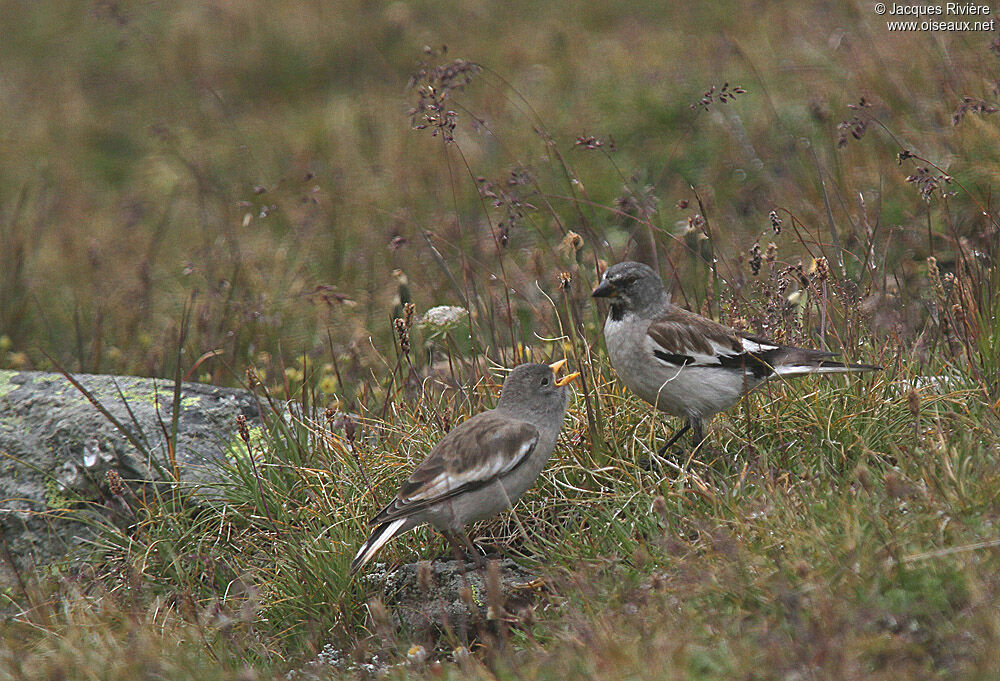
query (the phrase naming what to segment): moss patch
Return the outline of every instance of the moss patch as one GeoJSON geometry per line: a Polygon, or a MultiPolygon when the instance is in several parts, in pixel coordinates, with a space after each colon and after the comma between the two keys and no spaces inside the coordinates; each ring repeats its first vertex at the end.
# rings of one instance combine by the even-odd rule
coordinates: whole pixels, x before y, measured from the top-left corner
{"type": "Polygon", "coordinates": [[[18,387],[15,383],[14,385],[11,380],[18,372],[7,370],[0,370],[0,398],[3,398],[5,395],[18,387]]]}

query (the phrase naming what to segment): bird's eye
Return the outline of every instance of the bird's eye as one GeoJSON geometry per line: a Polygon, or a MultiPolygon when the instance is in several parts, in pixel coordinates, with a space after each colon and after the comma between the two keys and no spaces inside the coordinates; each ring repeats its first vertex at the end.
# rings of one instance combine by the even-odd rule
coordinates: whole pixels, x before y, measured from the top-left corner
{"type": "Polygon", "coordinates": [[[542,386],[546,386],[549,385],[549,378],[545,377],[547,378],[543,378],[542,383],[541,381],[542,386]]]}

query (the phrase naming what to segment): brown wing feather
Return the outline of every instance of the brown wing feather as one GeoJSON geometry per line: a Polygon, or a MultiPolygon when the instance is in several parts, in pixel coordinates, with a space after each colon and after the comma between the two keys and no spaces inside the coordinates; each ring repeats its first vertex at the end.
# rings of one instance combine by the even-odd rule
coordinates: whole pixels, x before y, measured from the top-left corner
{"type": "Polygon", "coordinates": [[[442,439],[402,485],[395,499],[386,506],[368,524],[373,525],[411,514],[464,492],[473,490],[490,483],[500,475],[508,473],[528,458],[538,439],[538,430],[530,424],[488,411],[474,416],[451,431],[442,439]]]}
{"type": "Polygon", "coordinates": [[[668,352],[683,354],[689,351],[710,356],[714,351],[711,342],[737,353],[743,351],[742,345],[736,332],[731,328],[676,306],[671,306],[666,312],[652,321],[647,331],[654,341],[668,352]]]}
{"type": "MultiPolygon", "coordinates": [[[[653,351],[659,359],[677,365],[709,365],[743,369],[759,377],[770,376],[778,366],[789,364],[799,364],[821,368],[843,366],[827,359],[837,354],[818,350],[782,345],[765,338],[740,332],[719,323],[678,307],[672,307],[652,322],[647,332],[662,350],[653,351]],[[713,357],[711,362],[700,362],[694,353],[713,357]],[[750,348],[744,341],[750,341],[750,348]],[[759,347],[751,349],[754,344],[759,347]]],[[[849,365],[856,368],[867,368],[867,365],[849,365]]]]}

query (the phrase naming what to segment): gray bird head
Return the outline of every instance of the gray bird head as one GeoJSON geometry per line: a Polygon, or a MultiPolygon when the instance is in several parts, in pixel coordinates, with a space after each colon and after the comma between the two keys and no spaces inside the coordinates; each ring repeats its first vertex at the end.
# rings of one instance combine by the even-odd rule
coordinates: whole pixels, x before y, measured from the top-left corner
{"type": "Polygon", "coordinates": [[[539,417],[550,414],[556,414],[561,422],[569,397],[569,384],[579,376],[579,371],[559,378],[558,374],[561,368],[566,364],[566,360],[561,360],[550,365],[540,364],[522,364],[513,369],[504,382],[497,408],[498,410],[521,415],[535,415],[539,417]]]}
{"type": "Polygon", "coordinates": [[[614,318],[619,319],[625,310],[640,314],[657,312],[670,299],[664,288],[661,279],[653,269],[642,263],[627,261],[613,265],[606,270],[599,286],[593,291],[592,296],[609,298],[614,318]]]}

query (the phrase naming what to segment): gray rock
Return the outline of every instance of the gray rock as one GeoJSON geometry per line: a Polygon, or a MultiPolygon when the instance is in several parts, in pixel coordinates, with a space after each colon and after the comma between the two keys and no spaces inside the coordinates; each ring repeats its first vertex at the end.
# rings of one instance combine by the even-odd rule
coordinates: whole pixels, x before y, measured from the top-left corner
{"type": "Polygon", "coordinates": [[[383,598],[368,602],[373,616],[376,608],[385,611],[388,623],[371,622],[375,652],[369,650],[360,660],[333,644],[327,644],[314,659],[286,675],[288,681],[323,681],[350,673],[362,672],[367,676],[381,675],[395,668],[413,667],[419,669],[429,659],[460,659],[471,654],[467,645],[450,648],[456,638],[468,644],[494,636],[500,619],[511,625],[530,622],[535,601],[544,588],[542,581],[507,558],[499,562],[499,593],[492,600],[486,585],[485,573],[470,562],[440,559],[403,565],[389,574],[385,563],[374,563],[363,577],[368,592],[383,588],[383,598]],[[491,600],[500,608],[490,607],[491,600]]]}
{"type": "Polygon", "coordinates": [[[394,622],[411,641],[434,643],[442,632],[453,632],[463,640],[470,640],[484,628],[491,629],[495,621],[501,618],[511,621],[523,619],[534,601],[541,583],[535,576],[526,571],[508,557],[499,563],[500,591],[495,601],[499,608],[492,607],[484,570],[477,569],[473,563],[453,560],[437,560],[403,565],[385,579],[385,604],[392,616],[394,622]]]}
{"type": "MultiPolygon", "coordinates": [[[[93,535],[90,525],[80,521],[80,513],[129,513],[127,506],[108,492],[107,471],[114,471],[134,490],[147,483],[162,483],[165,490],[174,484],[164,431],[170,433],[174,383],[168,380],[117,376],[75,375],[76,379],[116,418],[143,447],[139,449],[121,431],[60,373],[0,371],[0,589],[15,579],[11,561],[21,570],[30,570],[59,558],[93,535]]],[[[245,415],[251,428],[259,427],[257,403],[246,391],[189,383],[183,383],[175,460],[182,484],[209,488],[218,481],[216,464],[238,440],[235,424],[237,415],[245,415]]]]}

